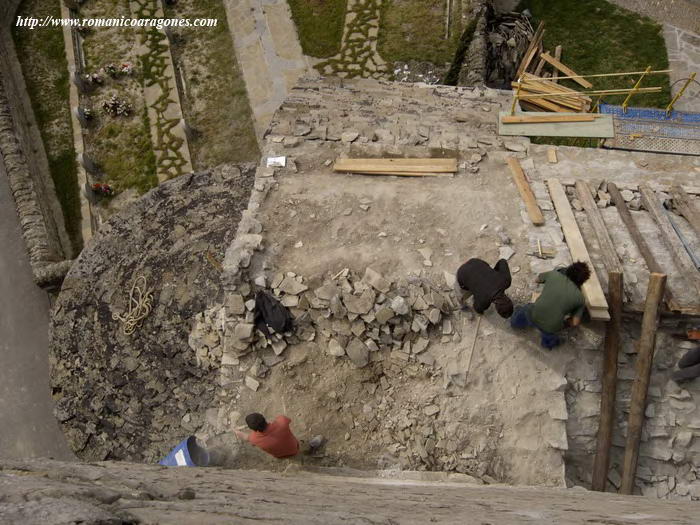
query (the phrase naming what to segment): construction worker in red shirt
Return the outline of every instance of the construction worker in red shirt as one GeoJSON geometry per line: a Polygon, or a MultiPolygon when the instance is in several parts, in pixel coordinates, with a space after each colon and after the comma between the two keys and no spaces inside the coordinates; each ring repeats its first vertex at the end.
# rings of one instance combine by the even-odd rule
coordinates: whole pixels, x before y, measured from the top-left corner
{"type": "Polygon", "coordinates": [[[252,413],[247,415],[245,419],[248,426],[252,431],[248,434],[233,428],[234,433],[241,439],[246,441],[277,458],[287,458],[295,456],[299,453],[300,447],[299,442],[292,432],[290,428],[291,419],[283,415],[277,416],[273,421],[268,423],[263,415],[259,413],[252,413]]]}

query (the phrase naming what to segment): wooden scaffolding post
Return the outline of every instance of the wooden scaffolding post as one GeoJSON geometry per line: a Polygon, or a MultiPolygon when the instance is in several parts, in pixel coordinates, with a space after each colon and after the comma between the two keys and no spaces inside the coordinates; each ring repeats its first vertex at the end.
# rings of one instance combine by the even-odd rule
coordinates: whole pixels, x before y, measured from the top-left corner
{"type": "Polygon", "coordinates": [[[590,186],[583,179],[576,181],[576,189],[580,200],[587,215],[590,224],[598,241],[602,255],[602,258],[608,272],[622,272],[622,266],[618,255],[615,249],[614,244],[610,237],[601,213],[593,198],[590,186]]]}
{"type": "Polygon", "coordinates": [[[515,113],[516,105],[519,99],[521,90],[522,83],[522,79],[518,79],[518,85],[517,90],[514,96],[511,108],[511,115],[515,115],[515,113]]]}
{"type": "MultiPolygon", "coordinates": [[[[634,242],[645,261],[650,272],[659,273],[664,273],[662,268],[652,253],[644,237],[639,230],[631,215],[631,213],[626,204],[617,186],[613,183],[608,183],[608,190],[620,216],[634,242]]],[[[671,290],[667,288],[665,292],[665,299],[670,309],[673,309],[675,302],[671,290]]]]}
{"type": "Polygon", "coordinates": [[[592,481],[592,490],[605,491],[607,476],[609,468],[609,458],[614,426],[618,358],[622,320],[623,292],[623,274],[619,272],[608,272],[608,296],[609,310],[611,319],[606,326],[604,349],[600,419],[597,436],[597,448],[593,466],[592,481]]]}
{"type": "Polygon", "coordinates": [[[650,276],[642,322],[636,366],[636,377],[632,389],[625,450],[622,479],[620,489],[621,494],[631,495],[633,491],[639,453],[639,449],[646,405],[646,400],[655,348],[659,309],[660,303],[664,293],[666,281],[666,275],[653,272],[650,276]]]}
{"type": "Polygon", "coordinates": [[[648,66],[645,71],[640,77],[636,83],[632,90],[628,95],[622,105],[623,113],[626,113],[629,101],[633,94],[639,90],[639,87],[643,79],[651,70],[651,66],[648,66]]]}
{"type": "Polygon", "coordinates": [[[694,263],[674,229],[665,209],[653,190],[645,183],[639,185],[639,189],[643,205],[655,221],[660,231],[660,237],[666,246],[670,253],[674,255],[674,262],[683,277],[687,283],[692,283],[700,294],[700,276],[694,263]]]}
{"type": "Polygon", "coordinates": [[[672,111],[674,106],[677,101],[684,93],[690,83],[695,80],[697,73],[693,72],[679,92],[674,96],[672,100],[666,108],[666,116],[668,117],[672,111]]]}

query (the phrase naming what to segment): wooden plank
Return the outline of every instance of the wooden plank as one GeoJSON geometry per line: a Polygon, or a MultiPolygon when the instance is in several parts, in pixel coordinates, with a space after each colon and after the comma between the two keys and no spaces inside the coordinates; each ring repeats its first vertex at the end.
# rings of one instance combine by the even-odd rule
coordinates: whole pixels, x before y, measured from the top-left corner
{"type": "Polygon", "coordinates": [[[642,321],[636,364],[636,376],[632,388],[627,430],[627,435],[623,465],[622,480],[619,493],[629,495],[633,493],[634,483],[639,453],[639,448],[646,406],[646,400],[652,365],[654,355],[659,312],[659,305],[664,293],[666,275],[655,273],[651,273],[649,282],[642,321]]]}
{"type": "Polygon", "coordinates": [[[608,305],[594,266],[591,260],[576,221],[567,196],[560,182],[556,179],[547,180],[551,198],[557,212],[562,229],[573,260],[586,262],[590,269],[591,275],[581,288],[592,319],[609,321],[608,305]]]}
{"type": "Polygon", "coordinates": [[[542,59],[540,59],[534,71],[534,75],[537,76],[539,76],[545,63],[546,62],[542,59]]]}
{"type": "Polygon", "coordinates": [[[542,212],[537,203],[534,194],[517,158],[513,157],[509,157],[507,161],[512,173],[513,178],[516,185],[525,204],[530,219],[534,225],[539,226],[544,224],[544,218],[542,212]]]}
{"type": "Polygon", "coordinates": [[[407,161],[412,159],[339,159],[333,166],[334,171],[364,172],[369,173],[374,172],[381,173],[389,171],[397,172],[420,173],[430,172],[431,173],[453,173],[457,171],[457,163],[456,159],[440,159],[441,162],[393,162],[396,160],[407,161]]]}
{"type": "Polygon", "coordinates": [[[602,385],[599,427],[598,425],[596,454],[594,460],[592,476],[592,490],[605,491],[609,466],[609,462],[615,419],[615,409],[617,378],[618,355],[620,346],[620,336],[622,324],[622,315],[624,288],[623,283],[623,274],[619,272],[608,272],[608,300],[610,308],[610,321],[606,326],[604,345],[604,355],[602,371],[602,385]]]}
{"type": "Polygon", "coordinates": [[[531,40],[515,75],[515,79],[519,79],[525,71],[536,54],[544,33],[544,23],[540,22],[531,40]]]}
{"type": "Polygon", "coordinates": [[[335,163],[353,164],[358,163],[371,163],[380,166],[384,168],[389,167],[393,168],[399,166],[439,166],[452,168],[456,168],[457,162],[457,158],[338,158],[335,163]]]}
{"type": "MultiPolygon", "coordinates": [[[[614,137],[614,130],[613,119],[611,115],[602,115],[592,121],[572,122],[528,123],[521,123],[501,124],[501,117],[511,114],[507,111],[501,111],[498,118],[498,135],[513,136],[547,136],[570,137],[609,138],[614,137]]],[[[515,115],[525,114],[533,116],[548,115],[547,111],[536,111],[534,112],[520,112],[515,115]]],[[[567,109],[564,113],[571,114],[567,109]]]]}
{"type": "Polygon", "coordinates": [[[338,173],[349,175],[352,174],[372,176],[402,176],[425,177],[453,177],[454,173],[443,173],[421,172],[386,171],[375,171],[369,172],[358,170],[354,170],[350,171],[342,171],[338,173]]]}
{"type": "Polygon", "coordinates": [[[570,112],[570,109],[565,108],[554,103],[546,100],[545,98],[530,98],[525,101],[521,100],[520,103],[522,107],[523,102],[529,103],[538,107],[544,109],[548,110],[552,112],[559,112],[566,113],[570,112]]]}
{"type": "MultiPolygon", "coordinates": [[[[616,183],[608,182],[607,189],[622,221],[626,227],[644,260],[650,272],[655,273],[663,274],[664,270],[656,260],[647,243],[636,225],[626,204],[618,189],[616,183]]],[[[675,300],[670,289],[667,286],[664,297],[669,309],[676,310],[675,306],[675,300]]]]}
{"type": "Polygon", "coordinates": [[[691,200],[688,194],[678,185],[673,185],[671,193],[675,207],[683,217],[687,220],[698,235],[700,236],[700,212],[691,200]]]}
{"type": "Polygon", "coordinates": [[[622,266],[613,244],[602,216],[593,198],[591,189],[585,181],[579,180],[576,183],[577,193],[599,244],[603,261],[608,272],[622,273],[622,266]]]}
{"type": "Polygon", "coordinates": [[[369,162],[394,166],[414,165],[429,166],[435,165],[450,166],[455,166],[457,162],[457,158],[338,158],[335,162],[369,162]]]}
{"type": "Polygon", "coordinates": [[[680,272],[683,278],[689,285],[693,284],[700,294],[700,275],[692,260],[672,226],[663,206],[652,189],[647,184],[640,184],[639,188],[643,204],[646,210],[651,214],[660,230],[662,241],[674,256],[674,261],[680,272]]]}
{"type": "Polygon", "coordinates": [[[550,164],[554,164],[558,163],[556,149],[552,147],[549,147],[547,151],[547,159],[550,164]]]}
{"type": "Polygon", "coordinates": [[[570,115],[543,115],[537,116],[519,115],[509,116],[507,115],[501,118],[501,122],[505,124],[520,123],[537,123],[560,122],[590,122],[595,120],[596,115],[590,114],[574,114],[570,115]]]}
{"type": "MultiPolygon", "coordinates": [[[[561,61],[562,47],[561,45],[557,45],[555,48],[555,52],[554,57],[557,61],[561,61]]],[[[555,70],[553,75],[552,76],[552,82],[557,83],[558,81],[556,70],[555,70]]]]}
{"type": "Polygon", "coordinates": [[[555,68],[561,72],[568,76],[574,77],[573,80],[583,87],[589,89],[593,87],[591,83],[583,78],[579,78],[575,72],[565,65],[547,53],[543,53],[539,56],[555,68]]]}

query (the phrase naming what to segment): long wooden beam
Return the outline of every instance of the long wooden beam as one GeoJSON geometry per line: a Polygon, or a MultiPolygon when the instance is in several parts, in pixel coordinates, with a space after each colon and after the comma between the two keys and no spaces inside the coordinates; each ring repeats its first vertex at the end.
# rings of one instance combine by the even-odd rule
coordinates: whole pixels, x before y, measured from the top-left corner
{"type": "Polygon", "coordinates": [[[670,221],[662,204],[657,197],[654,191],[647,184],[640,184],[639,188],[643,204],[646,210],[651,214],[660,230],[662,241],[674,256],[674,262],[678,268],[684,280],[689,284],[694,285],[696,289],[700,294],[700,274],[691,258],[676,233],[670,221]]]}
{"type": "Polygon", "coordinates": [[[633,491],[639,453],[639,449],[646,406],[646,400],[655,348],[660,302],[663,296],[666,282],[666,275],[653,273],[650,276],[642,322],[636,366],[636,376],[632,388],[627,430],[627,435],[623,465],[622,480],[619,493],[630,495],[633,491]]]}
{"type": "Polygon", "coordinates": [[[597,436],[597,445],[592,474],[592,490],[605,491],[609,466],[610,450],[613,434],[617,380],[618,355],[620,346],[620,337],[622,322],[623,294],[623,274],[619,272],[608,272],[608,298],[611,320],[607,323],[604,344],[604,350],[600,418],[597,436]]]}
{"type": "MultiPolygon", "coordinates": [[[[562,47],[561,45],[557,45],[555,48],[554,58],[559,61],[561,61],[562,47]]],[[[559,79],[557,72],[554,69],[554,73],[552,76],[552,82],[557,83],[559,79]]]]}
{"type": "Polygon", "coordinates": [[[679,185],[672,186],[671,196],[674,202],[674,205],[683,217],[687,220],[698,235],[700,236],[700,212],[691,200],[689,196],[679,185]]]}
{"type": "MultiPolygon", "coordinates": [[[[616,184],[609,182],[607,188],[609,193],[621,219],[645,261],[646,265],[650,272],[657,273],[664,273],[664,271],[649,248],[649,246],[636,225],[626,204],[618,189],[616,184]]],[[[670,310],[676,310],[675,300],[670,289],[666,286],[664,298],[670,310]]]]}
{"type": "Polygon", "coordinates": [[[566,75],[569,75],[572,79],[583,87],[588,89],[593,86],[591,83],[575,73],[574,71],[553,57],[548,53],[543,53],[539,56],[551,65],[556,69],[560,71],[566,75]]]}
{"type": "Polygon", "coordinates": [[[367,172],[373,172],[396,171],[421,173],[425,172],[438,173],[453,173],[457,171],[457,159],[386,159],[338,159],[333,166],[334,171],[367,172]]]}
{"type": "MultiPolygon", "coordinates": [[[[662,87],[657,86],[653,87],[650,87],[634,89],[629,89],[625,88],[604,90],[596,90],[583,92],[575,91],[570,93],[560,92],[555,92],[543,94],[538,93],[529,95],[519,95],[518,99],[526,99],[539,96],[556,97],[554,98],[565,97],[595,95],[616,95],[636,93],[657,93],[662,91],[662,87]]],[[[522,89],[528,89],[528,85],[525,83],[522,89]]]]}
{"type": "Polygon", "coordinates": [[[542,212],[537,203],[534,194],[517,158],[513,157],[509,157],[507,161],[513,176],[514,181],[525,204],[530,219],[534,225],[539,226],[544,224],[544,218],[542,212]]]}
{"type": "MultiPolygon", "coordinates": [[[[632,72],[612,73],[580,75],[567,76],[565,77],[559,76],[558,78],[559,80],[564,79],[583,78],[606,77],[611,77],[633,75],[639,75],[646,72],[644,71],[636,71],[632,72]]],[[[651,71],[647,72],[647,75],[654,74],[660,74],[669,73],[673,70],[669,69],[667,70],[659,70],[651,71]]],[[[537,79],[542,79],[545,77],[540,77],[537,79]]]]}
{"type": "Polygon", "coordinates": [[[585,181],[578,180],[576,184],[577,192],[599,244],[604,264],[609,272],[622,273],[622,266],[609,234],[601,213],[594,200],[592,194],[591,189],[585,181]]]}
{"type": "Polygon", "coordinates": [[[527,68],[534,57],[542,40],[544,32],[544,23],[540,22],[532,38],[520,64],[516,72],[515,78],[519,79],[523,73],[527,70],[527,68]]]}
{"type": "Polygon", "coordinates": [[[547,182],[552,200],[558,216],[571,256],[574,261],[586,262],[590,269],[591,275],[581,288],[592,319],[606,321],[610,320],[607,302],[594,266],[590,258],[567,196],[559,180],[550,178],[547,182]]]}
{"type": "Polygon", "coordinates": [[[529,116],[527,115],[503,116],[500,121],[504,124],[523,123],[540,123],[563,122],[591,122],[595,120],[596,115],[590,114],[573,114],[569,115],[551,115],[529,116]]]}

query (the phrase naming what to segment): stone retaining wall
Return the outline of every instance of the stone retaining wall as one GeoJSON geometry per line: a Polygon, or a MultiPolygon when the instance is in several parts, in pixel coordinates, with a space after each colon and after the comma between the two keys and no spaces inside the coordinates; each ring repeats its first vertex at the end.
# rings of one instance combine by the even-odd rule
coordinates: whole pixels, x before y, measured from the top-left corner
{"type": "Polygon", "coordinates": [[[474,8],[472,16],[477,17],[477,24],[460,73],[458,83],[459,86],[471,86],[484,85],[486,80],[487,70],[488,47],[486,39],[486,29],[488,17],[488,10],[485,2],[481,2],[474,8]]]}
{"type": "Polygon", "coordinates": [[[73,255],[60,206],[56,197],[54,184],[51,178],[45,150],[31,106],[11,35],[16,10],[22,0],[11,0],[0,6],[0,69],[3,73],[0,77],[0,152],[9,181],[30,259],[35,281],[41,286],[51,286],[59,283],[70,265],[66,259],[73,255]]]}

